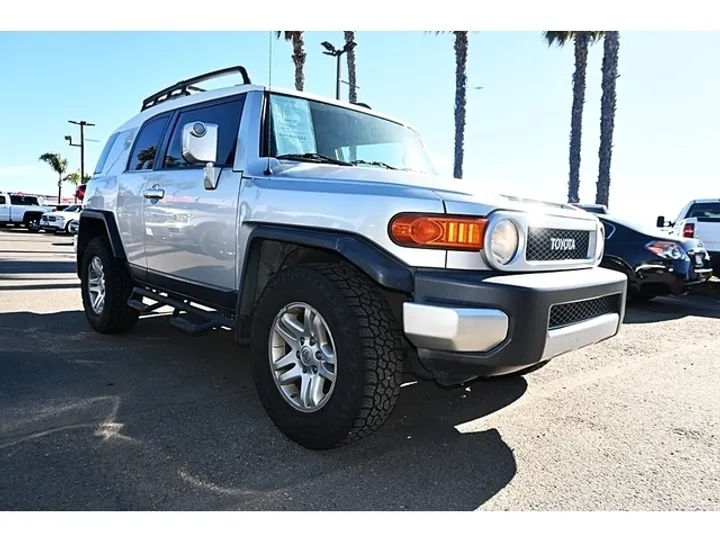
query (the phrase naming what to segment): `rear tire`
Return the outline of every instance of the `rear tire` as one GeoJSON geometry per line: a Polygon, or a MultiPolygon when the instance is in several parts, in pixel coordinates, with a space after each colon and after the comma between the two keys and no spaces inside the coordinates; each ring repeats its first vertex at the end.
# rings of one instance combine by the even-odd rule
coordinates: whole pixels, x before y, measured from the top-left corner
{"type": "MultiPolygon", "coordinates": [[[[319,450],[342,446],[359,440],[375,432],[387,421],[396,405],[402,380],[402,347],[400,327],[379,289],[360,272],[344,264],[313,263],[287,268],[274,277],[265,288],[256,306],[251,337],[251,355],[254,380],[260,400],[275,426],[290,439],[307,448],[319,450]],[[277,328],[294,329],[279,317],[289,305],[300,306],[298,313],[308,314],[307,305],[326,327],[313,335],[324,334],[328,339],[318,339],[317,343],[331,343],[333,351],[332,377],[323,381],[320,386],[324,401],[308,397],[308,405],[302,403],[304,395],[310,396],[312,384],[305,381],[313,378],[316,367],[312,362],[314,357],[325,359],[325,352],[306,353],[313,340],[303,337],[305,345],[296,350],[275,334],[277,328]],[[291,383],[275,382],[281,372],[270,353],[283,358],[283,362],[294,374],[291,383]],[[302,391],[302,383],[309,385],[308,395],[302,391]],[[301,404],[292,404],[293,398],[301,404]]],[[[300,324],[294,334],[299,346],[302,328],[300,324]]],[[[299,319],[289,319],[301,324],[299,319]]]]}
{"type": "Polygon", "coordinates": [[[101,237],[95,237],[88,244],[83,257],[81,272],[81,288],[83,305],[86,317],[91,327],[99,333],[108,334],[118,334],[125,333],[133,329],[137,323],[139,316],[139,312],[129,307],[127,303],[133,287],[131,278],[125,265],[113,256],[105,239],[101,237]],[[99,294],[103,295],[102,301],[98,301],[99,294]]]}

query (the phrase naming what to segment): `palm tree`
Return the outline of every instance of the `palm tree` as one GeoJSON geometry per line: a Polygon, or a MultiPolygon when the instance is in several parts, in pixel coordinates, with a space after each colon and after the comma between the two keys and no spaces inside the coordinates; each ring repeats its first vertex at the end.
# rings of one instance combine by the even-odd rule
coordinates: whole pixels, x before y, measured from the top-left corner
{"type": "MultiPolygon", "coordinates": [[[[464,133],[466,121],[467,91],[467,69],[468,47],[468,31],[453,31],[454,41],[456,72],[455,83],[456,81],[454,113],[455,125],[454,158],[453,176],[461,180],[463,173],[464,147],[464,133]]],[[[442,34],[447,32],[438,31],[434,34],[442,34]]]]}
{"type": "Polygon", "coordinates": [[[295,88],[299,91],[303,91],[304,85],[304,66],[306,58],[306,54],[304,50],[304,31],[276,31],[275,34],[277,39],[283,38],[287,41],[292,43],[293,49],[292,59],[295,67],[295,88]]]}
{"type": "Polygon", "coordinates": [[[618,72],[619,33],[615,31],[607,31],[604,36],[604,53],[602,67],[602,87],[600,132],[599,165],[598,179],[596,189],[596,203],[609,206],[610,170],[612,154],[612,145],[616,107],[616,81],[618,72]]]}
{"type": "Polygon", "coordinates": [[[39,157],[38,159],[48,164],[58,176],[58,204],[61,204],[61,197],[63,176],[67,169],[68,163],[67,159],[61,157],[60,153],[46,152],[39,157]]]}
{"type": "Polygon", "coordinates": [[[573,76],[573,98],[572,102],[569,167],[568,202],[579,202],[579,186],[580,180],[579,176],[581,156],[582,118],[585,98],[587,63],[589,46],[599,40],[604,32],[586,31],[545,31],[544,38],[549,46],[556,45],[562,47],[572,40],[574,44],[575,70],[573,76]]]}
{"type": "MultiPolygon", "coordinates": [[[[346,54],[347,58],[349,94],[349,103],[357,103],[356,71],[356,64],[355,47],[348,49],[346,54]]],[[[344,36],[346,44],[348,44],[355,41],[355,31],[344,31],[344,36]]]]}

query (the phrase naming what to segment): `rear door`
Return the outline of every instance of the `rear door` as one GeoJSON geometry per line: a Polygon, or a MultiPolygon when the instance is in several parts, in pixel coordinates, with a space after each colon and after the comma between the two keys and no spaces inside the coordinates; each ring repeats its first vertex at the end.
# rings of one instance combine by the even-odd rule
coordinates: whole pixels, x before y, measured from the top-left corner
{"type": "Polygon", "coordinates": [[[685,224],[692,224],[694,227],[694,237],[700,239],[703,243],[707,251],[714,252],[720,252],[720,200],[716,201],[710,201],[698,202],[691,205],[686,215],[685,224]]]}
{"type": "Polygon", "coordinates": [[[145,234],[142,212],[145,200],[144,193],[156,163],[158,151],[172,114],[167,112],[149,119],[144,122],[135,138],[125,170],[119,175],[118,182],[116,217],[119,230],[129,263],[132,267],[144,269],[148,267],[144,247],[144,238],[145,234]]]}

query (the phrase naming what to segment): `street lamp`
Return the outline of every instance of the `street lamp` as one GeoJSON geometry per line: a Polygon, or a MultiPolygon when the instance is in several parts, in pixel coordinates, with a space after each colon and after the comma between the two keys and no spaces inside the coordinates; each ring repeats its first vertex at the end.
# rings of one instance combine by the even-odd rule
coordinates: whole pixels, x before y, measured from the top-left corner
{"type": "Polygon", "coordinates": [[[69,120],[68,122],[72,124],[80,126],[80,144],[73,144],[71,136],[67,135],[64,138],[69,144],[71,146],[79,147],[81,156],[80,161],[80,183],[83,183],[85,177],[84,170],[84,157],[85,145],[84,128],[87,127],[95,126],[95,124],[84,121],[75,121],[69,120]]]}
{"type": "Polygon", "coordinates": [[[323,54],[335,57],[337,62],[336,73],[336,99],[340,100],[341,66],[341,56],[354,48],[357,44],[353,41],[347,42],[342,49],[338,49],[327,41],[325,41],[320,44],[326,49],[323,54]]]}

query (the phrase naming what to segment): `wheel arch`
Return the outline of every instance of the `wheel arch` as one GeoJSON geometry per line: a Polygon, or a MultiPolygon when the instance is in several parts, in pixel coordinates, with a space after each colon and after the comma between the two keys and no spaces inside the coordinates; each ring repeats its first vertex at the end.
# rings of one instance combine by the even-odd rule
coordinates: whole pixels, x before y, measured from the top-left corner
{"type": "Polygon", "coordinates": [[[411,295],[413,290],[413,271],[385,250],[366,239],[350,233],[310,228],[265,224],[255,226],[247,236],[247,247],[240,269],[237,315],[242,318],[250,315],[257,299],[270,278],[281,269],[291,265],[307,262],[345,262],[355,267],[388,294],[411,295]]]}
{"type": "Polygon", "coordinates": [[[80,268],[86,248],[91,239],[100,236],[104,237],[107,239],[114,257],[123,261],[127,261],[126,255],[118,228],[112,213],[108,211],[102,210],[84,209],[80,214],[78,221],[77,244],[77,253],[76,257],[77,265],[77,274],[80,275],[80,268]]]}

